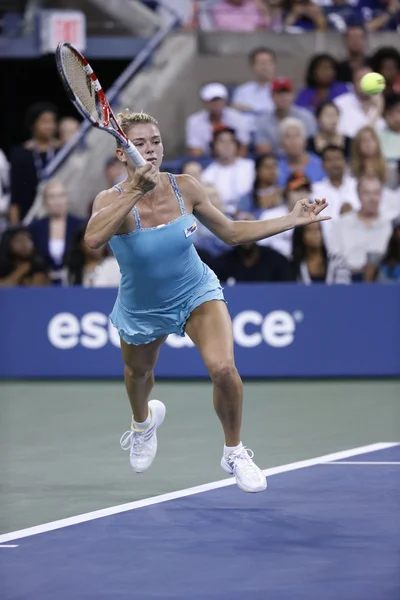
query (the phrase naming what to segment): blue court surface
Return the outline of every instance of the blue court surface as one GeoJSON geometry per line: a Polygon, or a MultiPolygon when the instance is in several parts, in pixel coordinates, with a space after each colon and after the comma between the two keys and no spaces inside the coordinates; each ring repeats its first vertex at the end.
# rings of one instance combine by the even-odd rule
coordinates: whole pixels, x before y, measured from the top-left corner
{"type": "Polygon", "coordinates": [[[393,600],[400,599],[400,444],[378,443],[266,470],[269,480],[268,491],[255,495],[242,493],[230,479],[83,515],[0,536],[0,599],[5,600],[91,600],[132,598],[140,600],[393,600]]]}

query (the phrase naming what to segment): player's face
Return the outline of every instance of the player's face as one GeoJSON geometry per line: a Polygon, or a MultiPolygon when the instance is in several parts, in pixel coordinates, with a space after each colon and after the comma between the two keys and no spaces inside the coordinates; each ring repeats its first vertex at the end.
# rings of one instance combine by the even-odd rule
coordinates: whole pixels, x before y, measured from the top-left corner
{"type": "Polygon", "coordinates": [[[253,71],[258,81],[267,82],[274,78],[276,65],[275,60],[269,53],[261,52],[255,56],[253,67],[253,71]]]}
{"type": "Polygon", "coordinates": [[[48,185],[46,189],[44,194],[44,198],[47,209],[49,216],[57,217],[64,216],[67,211],[67,201],[68,203],[67,193],[65,187],[61,183],[55,182],[48,185]]]}
{"type": "MultiPolygon", "coordinates": [[[[163,156],[163,146],[160,132],[157,126],[151,123],[145,124],[136,124],[131,127],[127,133],[128,137],[138,150],[142,157],[147,161],[159,168],[161,164],[163,156]]],[[[134,166],[131,159],[124,153],[125,158],[128,170],[135,167],[134,166]]]]}

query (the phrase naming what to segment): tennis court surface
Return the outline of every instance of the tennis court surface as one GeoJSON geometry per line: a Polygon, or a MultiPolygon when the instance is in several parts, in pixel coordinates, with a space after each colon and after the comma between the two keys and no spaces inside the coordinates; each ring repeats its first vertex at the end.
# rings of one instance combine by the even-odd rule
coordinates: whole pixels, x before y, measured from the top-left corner
{"type": "MultiPolygon", "coordinates": [[[[304,458],[304,446],[299,451],[303,459],[266,468],[269,484],[267,493],[246,494],[237,489],[230,478],[96,510],[0,535],[0,587],[2,600],[92,599],[111,598],[221,600],[302,600],[395,600],[400,597],[400,443],[370,439],[370,443],[304,458]]],[[[257,400],[258,390],[274,390],[274,385],[250,384],[253,406],[249,399],[249,411],[255,417],[254,404],[262,417],[269,413],[279,427],[279,415],[270,407],[264,412],[257,400]]],[[[397,414],[396,402],[386,403],[383,383],[382,396],[375,402],[365,400],[365,428],[379,404],[384,411],[392,404],[392,418],[397,414]]],[[[283,411],[287,410],[296,387],[275,384],[281,392],[283,411]]],[[[177,452],[167,429],[165,440],[160,431],[160,444],[167,442],[170,451],[177,452]]],[[[357,403],[356,384],[345,384],[354,390],[348,401],[354,410],[357,403]]],[[[176,463],[172,462],[165,476],[174,479],[176,463]]],[[[326,429],[337,428],[333,411],[326,429]]],[[[195,384],[204,396],[208,384],[195,384]]],[[[308,385],[327,385],[329,384],[298,384],[296,392],[308,385]]],[[[382,422],[375,421],[376,432],[382,429],[382,422]]],[[[141,484],[140,480],[135,480],[136,495],[141,484]]],[[[207,433],[207,416],[201,436],[207,433]]],[[[65,472],[66,480],[73,478],[73,473],[65,472]]],[[[303,410],[312,399],[303,400],[303,410]]],[[[170,391],[177,391],[178,386],[171,384],[170,391]]],[[[71,502],[76,491],[70,487],[71,502]]],[[[318,419],[318,410],[314,406],[314,416],[318,419]]],[[[161,466],[167,466],[160,455],[161,466]]],[[[336,393],[342,384],[335,384],[336,393]]]]}

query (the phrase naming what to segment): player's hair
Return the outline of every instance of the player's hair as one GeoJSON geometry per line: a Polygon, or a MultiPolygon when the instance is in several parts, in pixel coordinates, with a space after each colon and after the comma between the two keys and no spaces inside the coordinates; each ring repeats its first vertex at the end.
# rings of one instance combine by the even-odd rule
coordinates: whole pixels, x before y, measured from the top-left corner
{"type": "MultiPolygon", "coordinates": [[[[126,135],[130,128],[135,125],[142,124],[152,124],[159,128],[158,121],[152,116],[146,113],[142,112],[137,112],[139,113],[131,112],[128,108],[125,111],[117,114],[117,120],[121,128],[126,135]]],[[[121,147],[121,145],[117,140],[117,147],[121,147]]]]}

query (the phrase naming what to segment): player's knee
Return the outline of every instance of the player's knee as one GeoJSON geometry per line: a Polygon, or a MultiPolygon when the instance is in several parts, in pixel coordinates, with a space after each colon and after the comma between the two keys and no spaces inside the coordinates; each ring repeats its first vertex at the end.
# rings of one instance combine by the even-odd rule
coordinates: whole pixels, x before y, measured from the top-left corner
{"type": "Polygon", "coordinates": [[[208,365],[208,369],[210,377],[214,384],[223,387],[228,386],[238,378],[238,374],[237,370],[233,361],[229,360],[218,360],[214,362],[212,362],[208,365]]]}
{"type": "Polygon", "coordinates": [[[153,370],[152,366],[142,365],[125,365],[125,375],[130,378],[136,380],[145,380],[149,378],[153,375],[153,370]]]}

